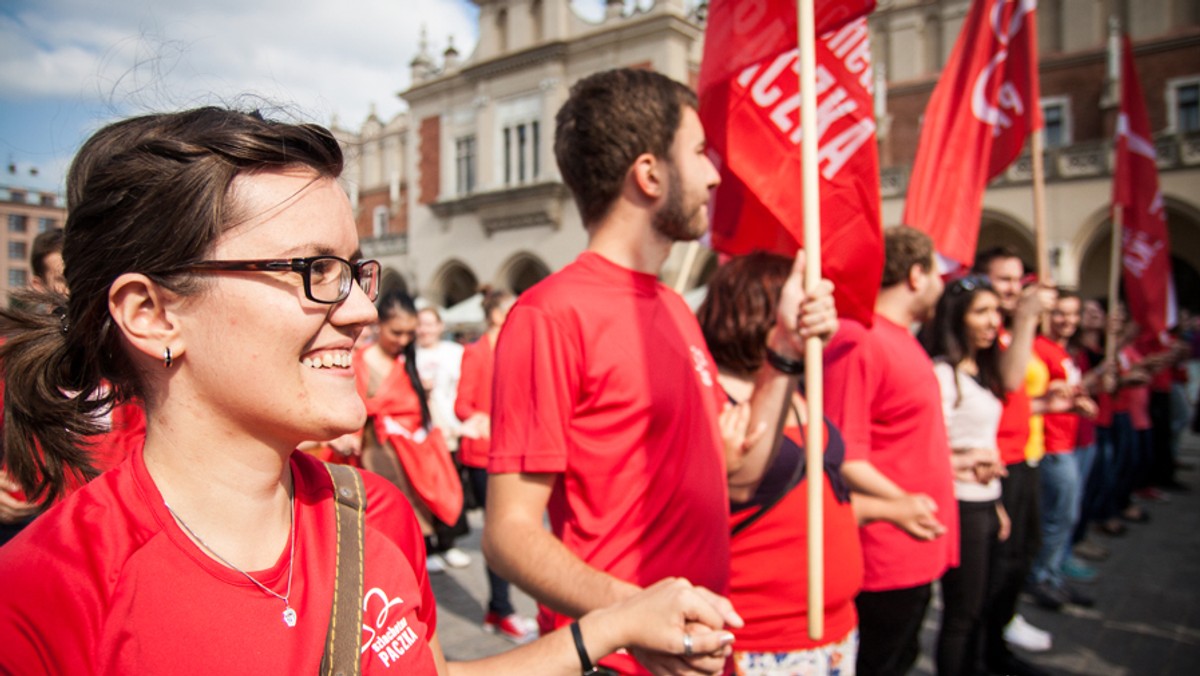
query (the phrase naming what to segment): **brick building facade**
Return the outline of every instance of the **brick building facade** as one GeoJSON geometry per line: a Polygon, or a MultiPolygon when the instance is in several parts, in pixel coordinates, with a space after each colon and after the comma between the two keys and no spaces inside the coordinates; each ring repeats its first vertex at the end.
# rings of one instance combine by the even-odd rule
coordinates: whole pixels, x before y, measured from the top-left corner
{"type": "MultiPolygon", "coordinates": [[[[368,177],[369,147],[390,134],[398,135],[393,196],[394,232],[364,241],[364,249],[385,262],[386,278],[446,306],[467,297],[480,282],[519,289],[573,259],[587,242],[577,212],[557,173],[552,151],[554,114],[574,81],[594,71],[621,66],[650,67],[694,86],[702,49],[702,9],[682,0],[660,0],[649,8],[627,11],[619,0],[607,3],[607,14],[595,24],[578,17],[568,0],[479,0],[479,39],[473,53],[461,62],[452,47],[436,60],[425,44],[412,63],[412,86],[401,94],[410,109],[385,125],[371,118],[360,132],[338,131],[352,150],[350,189],[360,217],[379,207],[368,198],[379,181],[368,177]],[[392,233],[404,232],[402,248],[392,233]]],[[[1054,278],[1090,294],[1102,293],[1107,279],[1111,145],[1116,102],[1108,67],[1111,19],[1130,31],[1157,147],[1180,300],[1200,305],[1200,33],[1200,3],[1190,0],[1040,0],[1038,12],[1042,106],[1047,118],[1047,166],[1048,236],[1054,278]]],[[[963,24],[968,0],[880,0],[869,21],[875,67],[886,74],[886,110],[878,121],[884,225],[898,224],[925,105],[963,24]]],[[[1033,261],[1030,157],[1026,154],[988,188],[979,245],[1011,244],[1033,261]]],[[[685,286],[702,284],[715,259],[706,250],[685,286]]],[[[672,282],[684,255],[681,248],[668,261],[663,277],[672,282]]]]}

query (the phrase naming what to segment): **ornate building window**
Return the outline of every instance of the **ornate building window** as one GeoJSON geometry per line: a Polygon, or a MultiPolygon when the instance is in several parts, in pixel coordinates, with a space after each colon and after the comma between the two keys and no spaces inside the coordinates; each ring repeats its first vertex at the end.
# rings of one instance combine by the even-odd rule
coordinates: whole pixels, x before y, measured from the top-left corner
{"type": "Polygon", "coordinates": [[[373,212],[372,226],[372,233],[374,238],[380,238],[386,235],[389,230],[389,221],[390,219],[388,207],[380,205],[376,207],[373,212]]]}
{"type": "Polygon", "coordinates": [[[1046,148],[1056,148],[1070,145],[1073,141],[1070,99],[1066,97],[1047,97],[1040,100],[1044,122],[1044,136],[1046,148]]]}
{"type": "Polygon", "coordinates": [[[474,134],[458,137],[455,141],[455,149],[456,193],[460,195],[466,195],[474,192],[476,185],[476,138],[474,134]]]}
{"type": "Polygon", "coordinates": [[[1188,133],[1200,131],[1200,76],[1185,77],[1168,80],[1166,93],[1169,131],[1176,133],[1188,133]]]}

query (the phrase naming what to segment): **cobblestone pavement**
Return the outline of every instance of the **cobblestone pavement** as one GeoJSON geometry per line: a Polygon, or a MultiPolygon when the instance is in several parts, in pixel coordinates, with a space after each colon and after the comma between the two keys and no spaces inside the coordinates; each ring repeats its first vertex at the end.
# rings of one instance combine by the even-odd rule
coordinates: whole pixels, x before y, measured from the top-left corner
{"type": "MultiPolygon", "coordinates": [[[[1188,493],[1171,493],[1169,503],[1146,505],[1152,519],[1145,525],[1131,525],[1127,534],[1119,538],[1091,537],[1113,550],[1110,559],[1098,565],[1099,579],[1080,588],[1096,598],[1095,608],[1070,608],[1058,613],[1045,611],[1029,602],[1021,602],[1020,611],[1029,622],[1053,633],[1053,648],[1048,652],[1022,655],[1056,675],[1076,674],[1092,676],[1191,675],[1200,673],[1200,471],[1200,438],[1188,437],[1181,458],[1188,466],[1178,477],[1194,489],[1188,493]]],[[[513,647],[508,641],[482,631],[480,626],[487,600],[486,578],[478,545],[483,516],[477,511],[469,515],[472,533],[457,543],[473,557],[470,567],[430,576],[439,605],[439,635],[447,656],[455,661],[494,654],[513,647]]],[[[914,674],[933,674],[932,649],[938,624],[936,601],[925,620],[922,655],[914,674]]],[[[535,604],[515,587],[512,593],[519,612],[532,617],[535,604]]]]}

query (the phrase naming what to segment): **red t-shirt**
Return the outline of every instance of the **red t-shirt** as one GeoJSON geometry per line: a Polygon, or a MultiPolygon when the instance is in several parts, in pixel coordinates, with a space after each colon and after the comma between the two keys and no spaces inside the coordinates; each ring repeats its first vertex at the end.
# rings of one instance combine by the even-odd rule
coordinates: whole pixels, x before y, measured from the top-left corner
{"type": "MultiPolygon", "coordinates": [[[[1120,388],[1115,406],[1116,412],[1128,411],[1133,429],[1141,431],[1150,430],[1152,426],[1149,408],[1151,388],[1149,384],[1138,384],[1120,388]]],[[[1145,357],[1144,353],[1132,345],[1128,345],[1118,353],[1118,361],[1122,372],[1129,370],[1142,362],[1145,357]]]]}
{"type": "MultiPolygon", "coordinates": [[[[716,380],[717,371],[694,316],[680,296],[649,275],[620,267],[592,252],[585,252],[574,262],[524,293],[510,311],[496,347],[490,473],[560,473],[547,507],[553,532],[582,561],[617,578],[644,586],[668,576],[679,576],[724,595],[729,578],[728,494],[717,412],[725,400],[716,380]]],[[[570,620],[543,609],[542,629],[565,624],[570,620]]],[[[616,668],[632,669],[632,660],[616,668]]]]}
{"type": "MultiPolygon", "coordinates": [[[[1051,382],[1063,381],[1074,387],[1081,385],[1081,376],[1078,368],[1065,348],[1046,337],[1039,335],[1034,342],[1034,352],[1046,365],[1049,372],[1051,382]]],[[[1078,441],[1078,434],[1080,415],[1073,413],[1048,413],[1043,416],[1045,449],[1047,454],[1053,454],[1073,451],[1078,441]]]]}
{"type": "Polygon", "coordinates": [[[950,567],[958,565],[958,513],[951,470],[950,451],[942,410],[940,390],[930,358],[908,330],[877,314],[871,329],[846,319],[825,352],[825,411],[842,432],[846,443],[846,461],[865,460],[907,492],[928,494],[938,505],[937,518],[949,529],[934,541],[918,541],[890,523],[876,522],[860,528],[865,571],[863,590],[880,591],[914,587],[938,579],[950,567]]]}
{"type": "MultiPolygon", "coordinates": [[[[465,422],[469,417],[477,413],[491,414],[491,402],[494,365],[494,352],[486,335],[465,348],[463,355],[455,405],[455,416],[465,422]]],[[[460,436],[459,459],[463,465],[478,468],[487,468],[489,455],[490,443],[489,439],[472,439],[460,436]]]]}
{"type": "MultiPolygon", "coordinates": [[[[857,615],[853,601],[861,587],[863,568],[857,523],[851,504],[837,501],[825,471],[820,473],[823,478],[824,570],[824,638],[814,641],[808,635],[807,495],[809,474],[806,470],[806,477],[758,520],[733,537],[730,600],[745,622],[744,628],[735,631],[735,648],[744,651],[787,652],[806,650],[839,640],[857,626],[857,615]]],[[[787,437],[803,449],[803,437],[799,428],[790,427],[784,430],[787,437]]],[[[731,528],[749,517],[757,508],[730,516],[731,528]]]]}
{"type": "MultiPolygon", "coordinates": [[[[336,530],[332,484],[323,465],[303,453],[293,453],[291,467],[295,488],[295,552],[290,601],[299,618],[291,629],[282,622],[283,602],[205,554],[173,520],[146,469],[140,448],[118,467],[100,476],[39,518],[0,551],[0,635],[4,636],[0,657],[0,673],[117,674],[317,673],[322,656],[332,608],[336,530]]],[[[424,564],[424,549],[420,530],[402,494],[379,477],[364,472],[368,502],[364,535],[363,674],[436,674],[429,642],[436,625],[436,608],[424,564]]],[[[288,585],[289,547],[285,547],[275,566],[251,574],[267,587],[282,593],[288,585]]]]}
{"type": "MultiPolygon", "coordinates": [[[[1078,423],[1076,447],[1081,448],[1089,446],[1095,443],[1096,419],[1079,416],[1078,423]]],[[[1094,366],[1088,350],[1082,349],[1074,354],[1073,359],[1081,374],[1086,375],[1094,366]]],[[[1094,399],[1099,407],[1100,396],[1092,392],[1094,399]]]]}
{"type": "MultiPolygon", "coordinates": [[[[997,434],[997,446],[1000,452],[1002,462],[1008,465],[1024,463],[1026,459],[1026,449],[1030,435],[1030,421],[1032,417],[1031,400],[1023,384],[1020,388],[1007,392],[1003,402],[1003,407],[997,434]]],[[[1011,342],[1011,335],[1002,327],[999,338],[1001,349],[1006,349],[1011,342]]]]}

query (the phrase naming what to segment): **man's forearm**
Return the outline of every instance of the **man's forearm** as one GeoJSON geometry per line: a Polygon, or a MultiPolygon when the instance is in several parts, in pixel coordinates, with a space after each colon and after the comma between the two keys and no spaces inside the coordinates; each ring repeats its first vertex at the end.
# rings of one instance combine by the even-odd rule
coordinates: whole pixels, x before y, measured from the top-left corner
{"type": "Polygon", "coordinates": [[[587,612],[621,601],[637,592],[639,587],[591,567],[570,551],[550,532],[539,523],[535,524],[524,520],[505,519],[502,515],[495,518],[489,513],[484,531],[483,550],[489,566],[499,575],[521,588],[540,602],[557,612],[576,618],[587,612]]]}
{"type": "Polygon", "coordinates": [[[904,497],[906,492],[872,465],[869,461],[861,460],[848,460],[843,463],[842,474],[852,490],[867,496],[889,499],[904,497]]]}

